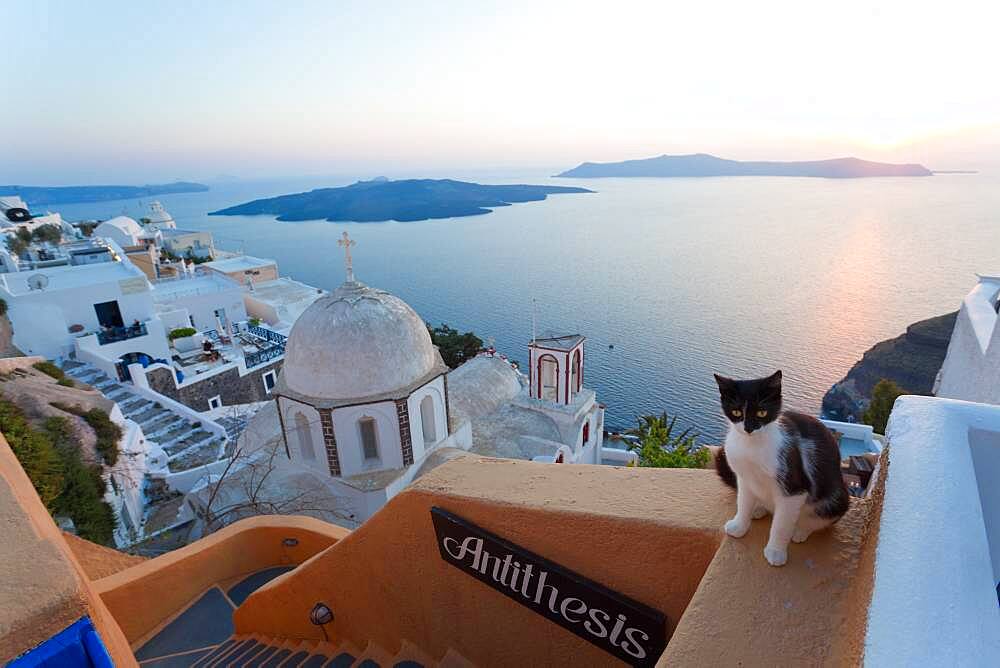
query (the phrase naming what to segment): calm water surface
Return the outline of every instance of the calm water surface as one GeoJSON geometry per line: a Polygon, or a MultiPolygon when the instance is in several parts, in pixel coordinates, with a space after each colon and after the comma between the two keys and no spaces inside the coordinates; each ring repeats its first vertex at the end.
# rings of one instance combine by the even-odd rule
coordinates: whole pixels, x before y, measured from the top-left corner
{"type": "MultiPolygon", "coordinates": [[[[480,182],[580,185],[599,191],[595,194],[551,196],[546,202],[513,205],[482,216],[413,223],[278,223],[270,217],[208,217],[206,212],[261,197],[350,183],[355,178],[215,184],[210,192],[160,197],[181,227],[211,230],[219,247],[277,259],[281,273],[324,288],[336,287],[343,279],[343,262],[335,240],[346,229],[358,242],[354,255],[358,279],[401,296],[427,320],[477,332],[513,358],[523,361],[531,330],[532,299],[536,300],[538,330],[587,335],[586,383],[608,407],[608,426],[628,426],[636,415],[666,409],[713,441],[723,434],[712,371],[737,376],[758,376],[782,368],[786,379],[786,404],[816,414],[823,395],[875,341],[899,334],[914,321],[956,309],[975,279],[974,273],[1000,270],[1000,180],[991,175],[957,175],[916,178],[840,180],[746,177],[686,179],[549,179],[543,174],[524,174],[512,179],[473,175],[480,182]]],[[[60,207],[69,219],[141,213],[135,200],[60,207]]]]}

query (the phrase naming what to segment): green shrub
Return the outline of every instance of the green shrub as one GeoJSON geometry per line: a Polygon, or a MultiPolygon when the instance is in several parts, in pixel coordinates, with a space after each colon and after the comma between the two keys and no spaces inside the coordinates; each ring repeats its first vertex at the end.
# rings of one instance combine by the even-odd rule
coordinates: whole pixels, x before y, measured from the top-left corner
{"type": "Polygon", "coordinates": [[[53,362],[45,360],[45,361],[36,362],[32,366],[37,370],[59,380],[65,377],[64,371],[55,364],[53,362]]]}
{"type": "Polygon", "coordinates": [[[8,249],[13,255],[18,256],[22,255],[28,248],[30,237],[28,241],[25,241],[20,235],[11,235],[6,237],[6,244],[8,249]]]}
{"type": "Polygon", "coordinates": [[[249,325],[255,327],[260,326],[261,322],[260,318],[255,317],[251,317],[248,321],[249,325]]]}
{"type": "Polygon", "coordinates": [[[0,428],[46,507],[54,515],[65,515],[72,519],[79,536],[101,544],[112,545],[116,522],[112,508],[103,499],[106,487],[99,467],[86,464],[82,459],[79,445],[67,420],[57,417],[47,418],[40,429],[32,426],[22,411],[12,402],[0,399],[0,428]]]}
{"type": "Polygon", "coordinates": [[[677,417],[669,418],[665,411],[660,416],[648,415],[639,417],[637,428],[628,430],[628,433],[639,438],[639,443],[629,446],[629,450],[635,451],[638,455],[638,465],[642,467],[677,468],[704,468],[710,460],[711,456],[708,449],[696,443],[697,434],[692,434],[689,428],[678,434],[674,433],[677,417]]]}
{"type": "Polygon", "coordinates": [[[52,512],[57,498],[62,492],[64,484],[62,459],[54,447],[50,439],[32,429],[21,410],[11,402],[0,399],[0,428],[15,455],[34,486],[45,506],[52,512]]]}
{"type": "Polygon", "coordinates": [[[181,328],[177,328],[170,331],[167,337],[172,341],[178,338],[182,338],[192,336],[196,334],[197,330],[191,327],[185,327],[181,328]]]}
{"type": "Polygon", "coordinates": [[[896,399],[900,396],[909,393],[894,382],[887,379],[881,379],[873,388],[871,401],[862,416],[862,422],[872,426],[876,434],[884,434],[886,429],[889,417],[896,399]]]}
{"type": "Polygon", "coordinates": [[[62,231],[59,226],[52,224],[45,224],[36,228],[32,231],[31,235],[34,240],[53,243],[57,243],[61,241],[62,237],[62,231]]]}
{"type": "Polygon", "coordinates": [[[118,443],[122,436],[122,429],[111,420],[107,413],[98,408],[85,410],[78,405],[71,406],[61,402],[49,402],[51,406],[68,413],[81,417],[92,429],[97,437],[96,448],[108,466],[113,466],[117,463],[119,454],[118,443]]]}
{"type": "Polygon", "coordinates": [[[74,381],[70,378],[66,377],[58,379],[57,384],[66,387],[74,387],[75,385],[74,381]]]}
{"type": "Polygon", "coordinates": [[[111,420],[107,413],[98,408],[93,408],[81,416],[95,432],[97,438],[96,447],[107,465],[113,466],[117,463],[119,454],[118,444],[122,436],[122,429],[111,420]]]}
{"type": "Polygon", "coordinates": [[[0,298],[0,316],[3,316],[7,314],[7,311],[8,307],[7,303],[4,299],[0,298]]]}
{"type": "Polygon", "coordinates": [[[476,356],[483,348],[483,341],[472,332],[461,333],[445,324],[435,328],[427,324],[433,345],[437,346],[444,362],[450,368],[456,368],[466,361],[476,356]]]}
{"type": "Polygon", "coordinates": [[[86,464],[81,457],[80,448],[66,419],[58,417],[50,417],[44,421],[43,430],[61,456],[64,470],[64,484],[62,492],[54,502],[53,514],[68,515],[73,521],[78,535],[86,539],[111,546],[116,523],[112,508],[103,499],[106,487],[100,467],[86,464]]]}

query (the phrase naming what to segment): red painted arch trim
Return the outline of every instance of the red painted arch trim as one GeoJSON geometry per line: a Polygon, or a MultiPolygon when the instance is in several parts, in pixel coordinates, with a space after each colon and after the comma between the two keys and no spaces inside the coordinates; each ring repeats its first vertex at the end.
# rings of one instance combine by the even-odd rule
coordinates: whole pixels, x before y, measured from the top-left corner
{"type": "Polygon", "coordinates": [[[536,399],[543,399],[542,386],[543,380],[542,367],[543,360],[549,359],[556,364],[556,394],[557,400],[559,395],[559,360],[555,357],[546,353],[538,357],[536,361],[537,368],[536,373],[537,380],[536,399]]]}

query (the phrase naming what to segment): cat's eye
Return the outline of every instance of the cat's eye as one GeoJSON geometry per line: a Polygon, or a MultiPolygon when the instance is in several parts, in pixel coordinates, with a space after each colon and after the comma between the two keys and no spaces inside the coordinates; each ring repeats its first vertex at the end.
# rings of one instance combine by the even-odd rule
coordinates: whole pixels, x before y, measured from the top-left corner
{"type": "Polygon", "coordinates": [[[732,416],[737,418],[741,418],[743,414],[742,410],[738,409],[735,409],[731,411],[732,416]]]}
{"type": "Polygon", "coordinates": [[[767,416],[768,412],[765,410],[757,410],[756,414],[758,418],[764,418],[767,416]]]}

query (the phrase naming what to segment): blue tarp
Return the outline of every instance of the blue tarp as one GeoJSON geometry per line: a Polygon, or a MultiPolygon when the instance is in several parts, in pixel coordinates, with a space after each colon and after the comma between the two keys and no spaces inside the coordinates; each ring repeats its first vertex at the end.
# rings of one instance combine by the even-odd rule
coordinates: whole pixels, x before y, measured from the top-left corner
{"type": "Polygon", "coordinates": [[[84,617],[38,646],[8,663],[8,668],[32,668],[36,667],[57,668],[114,668],[114,665],[101,639],[88,617],[84,617]]]}

